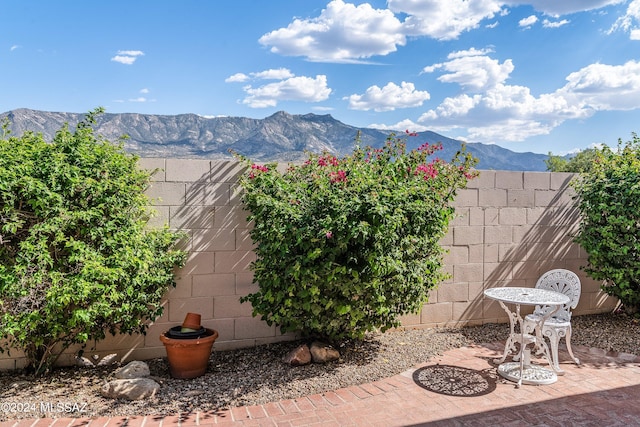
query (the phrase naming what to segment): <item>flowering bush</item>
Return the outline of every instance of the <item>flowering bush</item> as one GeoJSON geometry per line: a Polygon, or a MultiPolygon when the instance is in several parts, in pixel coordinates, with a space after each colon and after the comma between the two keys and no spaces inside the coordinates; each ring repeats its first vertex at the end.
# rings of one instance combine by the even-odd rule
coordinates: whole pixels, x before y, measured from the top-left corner
{"type": "Polygon", "coordinates": [[[254,224],[251,235],[256,247],[257,260],[251,265],[260,290],[241,299],[251,301],[254,315],[259,315],[269,324],[278,324],[283,332],[300,331],[305,335],[329,339],[362,338],[365,332],[378,328],[384,330],[398,325],[400,315],[418,311],[427,300],[428,292],[446,277],[441,270],[443,250],[439,244],[455,211],[448,204],[475,173],[470,171],[476,160],[462,149],[449,163],[432,156],[442,146],[425,144],[407,153],[404,139],[391,134],[383,148],[356,148],[352,154],[341,158],[328,154],[311,154],[303,164],[290,166],[281,174],[274,164],[256,165],[245,159],[250,168],[241,180],[244,202],[254,224]]]}

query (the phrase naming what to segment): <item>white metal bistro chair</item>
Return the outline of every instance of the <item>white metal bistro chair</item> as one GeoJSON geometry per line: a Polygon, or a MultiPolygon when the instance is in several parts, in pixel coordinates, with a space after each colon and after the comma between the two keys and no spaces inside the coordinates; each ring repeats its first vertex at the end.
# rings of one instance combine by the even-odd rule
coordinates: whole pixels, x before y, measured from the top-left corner
{"type": "MultiPolygon", "coordinates": [[[[535,287],[555,291],[566,295],[570,298],[570,302],[562,307],[542,325],[542,335],[549,338],[551,346],[552,360],[554,370],[559,374],[565,373],[560,369],[558,357],[558,346],[561,338],[565,336],[566,347],[571,358],[576,364],[580,364],[579,359],[574,356],[570,342],[572,331],[571,323],[572,309],[575,309],[579,301],[581,293],[581,284],[579,278],[574,272],[564,269],[553,269],[543,274],[538,280],[535,287]]],[[[534,325],[539,322],[544,314],[554,309],[553,307],[543,306],[536,306],[534,312],[525,317],[525,329],[529,326],[532,330],[534,325]]]]}

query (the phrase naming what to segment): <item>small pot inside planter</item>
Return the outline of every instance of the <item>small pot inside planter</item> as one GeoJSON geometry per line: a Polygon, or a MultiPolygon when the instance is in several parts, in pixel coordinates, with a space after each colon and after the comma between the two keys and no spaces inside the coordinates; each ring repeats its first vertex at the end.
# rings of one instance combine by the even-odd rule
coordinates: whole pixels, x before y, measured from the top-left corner
{"type": "Polygon", "coordinates": [[[196,313],[187,313],[183,322],[181,329],[186,332],[193,330],[197,330],[197,329],[201,328],[200,321],[201,323],[201,315],[196,313]]]}
{"type": "Polygon", "coordinates": [[[185,331],[185,328],[181,326],[175,326],[170,329],[165,333],[168,338],[179,339],[191,339],[200,338],[210,335],[205,327],[200,327],[198,330],[189,328],[189,329],[185,331]]]}
{"type": "Polygon", "coordinates": [[[218,336],[218,332],[212,329],[202,327],[198,325],[192,324],[190,330],[183,332],[184,326],[176,326],[165,332],[160,335],[160,339],[165,345],[171,376],[175,378],[188,379],[195,378],[204,374],[207,368],[213,344],[218,336]]]}

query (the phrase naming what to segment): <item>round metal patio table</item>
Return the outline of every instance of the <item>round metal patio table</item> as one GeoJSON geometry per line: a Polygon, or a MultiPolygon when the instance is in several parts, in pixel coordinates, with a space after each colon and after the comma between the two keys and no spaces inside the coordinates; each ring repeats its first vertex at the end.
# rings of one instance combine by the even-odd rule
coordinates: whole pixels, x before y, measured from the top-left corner
{"type": "Polygon", "coordinates": [[[563,304],[567,304],[570,300],[568,296],[554,291],[543,289],[520,287],[504,287],[500,288],[491,288],[484,291],[485,296],[498,302],[508,315],[510,322],[510,334],[507,339],[502,357],[493,361],[499,364],[498,373],[505,378],[517,382],[517,388],[524,384],[550,384],[557,381],[557,373],[552,369],[548,369],[542,366],[532,364],[530,359],[531,351],[528,344],[533,344],[533,349],[536,355],[543,355],[551,367],[553,367],[548,346],[541,333],[542,323],[557,312],[563,304]],[[537,305],[555,307],[536,323],[533,330],[525,330],[526,326],[523,318],[520,313],[521,305],[532,306],[537,305]],[[503,363],[510,353],[515,353],[514,362],[503,363]],[[516,352],[516,343],[520,343],[519,350],[516,352]]]}

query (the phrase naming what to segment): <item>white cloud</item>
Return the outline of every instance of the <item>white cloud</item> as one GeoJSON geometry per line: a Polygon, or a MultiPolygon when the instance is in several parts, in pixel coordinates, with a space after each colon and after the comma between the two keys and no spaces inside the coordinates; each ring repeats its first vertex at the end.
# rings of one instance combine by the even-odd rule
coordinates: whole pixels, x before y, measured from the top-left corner
{"type": "MultiPolygon", "coordinates": [[[[558,17],[562,15],[598,9],[622,3],[629,0],[398,0],[387,0],[388,9],[375,9],[368,3],[356,5],[340,0],[331,0],[317,17],[296,18],[288,26],[266,33],[258,40],[262,45],[270,47],[271,52],[287,56],[302,56],[311,61],[336,62],[362,62],[374,56],[383,56],[396,51],[399,46],[405,46],[408,37],[424,36],[439,40],[456,40],[462,33],[478,28],[483,21],[507,15],[511,6],[531,5],[536,10],[550,16],[558,17]]],[[[567,20],[554,21],[544,20],[546,28],[554,28],[568,24],[567,20]]],[[[533,15],[519,22],[522,27],[529,28],[539,20],[533,15]]],[[[499,22],[486,23],[486,28],[494,28],[499,22]]]]}
{"type": "Polygon", "coordinates": [[[13,45],[10,47],[10,51],[14,51],[21,47],[22,46],[17,45],[13,45]]]}
{"type": "Polygon", "coordinates": [[[262,36],[259,41],[262,45],[271,46],[271,52],[287,56],[303,56],[312,61],[337,62],[352,62],[396,51],[397,47],[405,44],[406,39],[401,30],[403,26],[390,10],[374,9],[368,2],[358,6],[339,0],[332,0],[317,18],[296,19],[285,28],[275,30],[262,36]]]}
{"type": "Polygon", "coordinates": [[[472,96],[464,94],[447,98],[436,108],[428,111],[417,120],[437,131],[456,129],[467,129],[469,140],[480,140],[484,142],[511,141],[521,141],[531,136],[547,134],[565,120],[585,118],[593,114],[593,110],[579,103],[574,103],[561,93],[543,94],[538,97],[533,96],[528,87],[499,84],[483,93],[472,96]]]}
{"type": "Polygon", "coordinates": [[[408,119],[406,119],[395,124],[390,125],[382,124],[371,124],[366,127],[377,129],[392,131],[403,132],[407,130],[410,132],[421,132],[431,130],[425,126],[416,123],[408,119]]]}
{"type": "Polygon", "coordinates": [[[229,117],[228,115],[206,115],[198,114],[199,117],[202,117],[206,119],[222,118],[229,117]]]}
{"type": "Polygon", "coordinates": [[[135,57],[117,55],[113,57],[112,56],[111,61],[118,62],[123,64],[130,65],[134,63],[136,59],[135,57]]]}
{"type": "Polygon", "coordinates": [[[259,79],[278,80],[294,77],[294,74],[289,70],[285,68],[280,68],[278,69],[271,69],[256,73],[252,73],[252,76],[259,79]]]}
{"type": "Polygon", "coordinates": [[[529,93],[529,89],[524,87],[499,85],[483,95],[476,95],[472,97],[463,94],[456,97],[448,98],[438,107],[423,114],[417,121],[437,132],[441,132],[459,129],[466,129],[467,134],[465,138],[469,140],[490,143],[501,141],[521,141],[531,136],[547,134],[563,121],[553,114],[563,111],[551,100],[540,98],[536,98],[529,93]]]}
{"type": "Polygon", "coordinates": [[[461,118],[469,114],[472,109],[476,107],[481,100],[481,96],[479,95],[470,96],[466,94],[463,94],[456,97],[446,97],[443,101],[435,110],[430,110],[422,115],[421,115],[417,122],[435,121],[436,120],[455,118],[461,118]]]}
{"type": "Polygon", "coordinates": [[[530,5],[536,10],[552,16],[558,16],[580,12],[599,9],[609,6],[623,3],[629,0],[506,0],[500,3],[510,6],[530,5]]]}
{"type": "Polygon", "coordinates": [[[133,57],[142,56],[145,54],[141,51],[139,50],[121,50],[117,52],[118,55],[135,56],[133,57]]]}
{"type": "Polygon", "coordinates": [[[388,6],[391,11],[408,15],[403,24],[403,30],[406,35],[417,36],[426,36],[440,40],[448,40],[457,39],[461,33],[477,28],[481,21],[492,18],[501,12],[503,2],[495,0],[388,0],[388,6]]]}
{"type": "MultiPolygon", "coordinates": [[[[462,94],[444,99],[436,108],[427,111],[419,117],[418,122],[435,131],[450,131],[454,129],[466,129],[468,140],[479,140],[484,142],[521,141],[531,136],[547,134],[566,120],[585,119],[600,111],[616,111],[640,109],[640,61],[630,61],[622,65],[592,64],[568,75],[566,85],[553,92],[536,96],[525,86],[508,85],[500,82],[475,95],[462,94]]],[[[464,85],[463,79],[459,84],[464,85]]]]}
{"type": "Polygon", "coordinates": [[[137,50],[121,50],[117,52],[116,56],[112,57],[110,61],[118,62],[123,64],[130,65],[136,61],[139,56],[143,56],[145,54],[141,51],[137,50]]]}
{"type": "Polygon", "coordinates": [[[342,99],[349,100],[349,109],[368,111],[372,109],[377,112],[388,111],[392,111],[398,108],[407,108],[420,106],[431,97],[428,91],[416,91],[415,84],[403,81],[400,86],[390,82],[381,88],[376,85],[369,87],[363,95],[353,94],[342,99]]]}
{"type": "Polygon", "coordinates": [[[538,20],[538,17],[534,15],[529,16],[529,17],[521,19],[517,24],[521,27],[528,28],[535,24],[538,20]]]}
{"type": "Polygon", "coordinates": [[[549,21],[548,19],[544,19],[542,24],[544,28],[558,28],[568,24],[570,21],[565,19],[558,21],[549,21]]]}
{"type": "Polygon", "coordinates": [[[589,117],[594,113],[594,109],[582,102],[567,89],[535,97],[526,86],[509,85],[505,83],[514,67],[510,58],[501,63],[487,55],[492,49],[471,49],[466,51],[452,52],[448,57],[450,61],[425,67],[424,72],[433,72],[440,69],[446,72],[437,79],[476,90],[475,94],[466,93],[446,98],[435,108],[428,110],[419,117],[418,122],[436,131],[450,131],[456,129],[466,129],[468,139],[486,142],[507,141],[520,141],[532,136],[546,134],[565,120],[589,117]]]}
{"type": "Polygon", "coordinates": [[[235,82],[245,82],[249,80],[250,78],[249,76],[243,73],[236,73],[224,80],[228,83],[235,82]]]}
{"type": "Polygon", "coordinates": [[[290,78],[258,87],[246,86],[242,89],[249,95],[241,102],[253,108],[275,107],[279,101],[292,101],[317,102],[327,100],[332,90],[327,87],[327,80],[325,75],[318,75],[314,78],[301,76],[290,78]]]}
{"type": "Polygon", "coordinates": [[[629,32],[631,40],[640,40],[640,26],[638,25],[640,22],[640,0],[632,0],[628,6],[625,15],[618,18],[609,31],[609,34],[619,29],[629,32]]]}
{"type": "Polygon", "coordinates": [[[477,49],[473,47],[471,49],[465,50],[452,52],[447,55],[447,59],[452,59],[471,56],[480,56],[495,52],[492,48],[477,49]]]}
{"type": "MultiPolygon", "coordinates": [[[[317,17],[296,18],[287,26],[265,34],[258,40],[262,45],[270,47],[271,52],[287,56],[302,56],[311,61],[336,62],[366,62],[370,57],[388,55],[407,43],[407,38],[424,36],[439,40],[455,40],[463,33],[478,28],[482,22],[509,15],[509,7],[529,5],[539,12],[553,17],[603,8],[625,2],[630,0],[387,0],[388,9],[375,9],[367,2],[357,5],[340,0],[331,0],[317,17]]],[[[549,29],[568,24],[567,20],[551,21],[546,19],[543,24],[549,29]]],[[[538,18],[533,15],[520,21],[520,25],[527,28],[535,24],[538,18]]],[[[637,4],[640,0],[632,0],[627,19],[634,19],[633,5],[637,4]]],[[[500,23],[496,21],[484,23],[486,28],[494,28],[500,23]]],[[[622,27],[624,20],[617,24],[622,27]]]]}
{"type": "Polygon", "coordinates": [[[237,73],[225,79],[225,82],[245,82],[253,80],[279,80],[275,82],[255,87],[251,85],[245,85],[242,89],[247,95],[241,102],[253,108],[275,107],[279,101],[292,101],[315,102],[323,101],[327,99],[332,91],[327,85],[327,79],[325,75],[318,75],[314,78],[303,76],[297,76],[288,69],[284,68],[272,69],[246,74],[242,73],[237,73]]]}
{"type": "Polygon", "coordinates": [[[557,92],[561,95],[577,104],[583,105],[587,108],[592,108],[596,110],[631,110],[640,108],[640,61],[629,61],[625,64],[616,66],[596,63],[583,68],[567,76],[568,83],[557,92]]]}
{"type": "Polygon", "coordinates": [[[139,97],[137,98],[133,98],[128,100],[129,102],[142,103],[143,103],[147,102],[147,98],[143,97],[139,97]]]}
{"type": "Polygon", "coordinates": [[[457,83],[466,88],[478,91],[485,90],[505,81],[514,69],[514,65],[510,59],[505,60],[501,65],[498,60],[492,59],[484,54],[491,52],[491,49],[477,50],[473,48],[466,51],[460,51],[451,53],[448,57],[450,61],[427,66],[423,68],[423,72],[427,73],[431,73],[441,69],[446,73],[437,78],[439,81],[449,83],[457,83]]]}
{"type": "Polygon", "coordinates": [[[278,69],[270,69],[258,72],[253,72],[248,75],[243,73],[237,73],[224,80],[228,83],[237,82],[245,82],[253,79],[276,80],[280,80],[293,77],[295,76],[291,71],[285,68],[280,68],[278,69]]]}
{"type": "Polygon", "coordinates": [[[506,119],[502,122],[496,122],[489,126],[471,127],[467,128],[468,136],[468,140],[477,141],[522,141],[530,137],[549,134],[554,127],[546,124],[531,120],[506,119]]]}
{"type": "Polygon", "coordinates": [[[140,90],[139,93],[143,94],[147,94],[151,92],[150,91],[148,88],[144,88],[140,90]]]}

